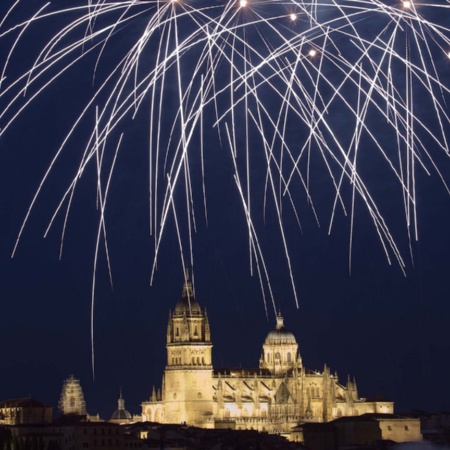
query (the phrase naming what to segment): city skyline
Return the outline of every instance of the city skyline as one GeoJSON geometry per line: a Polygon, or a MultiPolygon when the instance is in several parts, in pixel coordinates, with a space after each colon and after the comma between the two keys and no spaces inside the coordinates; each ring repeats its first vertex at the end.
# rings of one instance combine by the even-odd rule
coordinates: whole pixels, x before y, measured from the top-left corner
{"type": "MultiPolygon", "coordinates": [[[[368,156],[362,171],[374,169],[367,182],[382,199],[381,205],[406,264],[406,278],[395,261],[389,266],[370,215],[357,199],[354,220],[351,276],[349,270],[350,217],[338,212],[330,236],[327,231],[334,199],[331,181],[322,169],[315,171],[314,191],[320,228],[305,198],[300,202],[302,231],[294,226],[293,214],[286,212],[286,231],[299,303],[297,310],[273,207],[263,214],[265,171],[259,160],[254,167],[255,178],[263,180],[254,191],[254,211],[259,211],[259,237],[263,246],[276,305],[266,296],[267,313],[253,259],[253,277],[250,273],[248,230],[232,171],[221,170],[230,164],[230,155],[214,140],[206,141],[214,158],[206,162],[208,207],[208,222],[203,218],[201,201],[195,207],[199,218],[193,244],[196,298],[207,309],[211,327],[214,366],[257,367],[264,338],[275,325],[275,311],[281,309],[287,328],[295,334],[306,367],[322,370],[325,363],[345,381],[347,375],[354,376],[362,393],[369,395],[382,395],[395,402],[397,412],[414,408],[434,410],[450,408],[446,378],[449,371],[450,263],[450,199],[438,177],[417,170],[418,243],[412,237],[412,262],[403,211],[403,199],[393,177],[383,170],[385,162],[368,156]]],[[[36,99],[0,138],[0,297],[2,301],[0,336],[6,347],[0,364],[0,398],[31,396],[56,406],[64,379],[73,374],[81,380],[89,413],[107,417],[115,410],[120,386],[130,413],[139,412],[139,404],[150,397],[153,385],[158,385],[166,362],[165,339],[168,314],[182,295],[183,269],[173,217],[168,223],[152,288],[149,284],[155,244],[149,236],[148,187],[148,124],[145,116],[126,123],[125,150],[118,153],[118,163],[123,170],[113,177],[107,213],[108,237],[114,288],[110,284],[104,249],[100,252],[96,282],[94,320],[95,382],[92,373],[90,331],[92,274],[98,221],[95,166],[88,167],[71,209],[61,262],[59,255],[64,216],[59,216],[47,238],[42,238],[79,154],[78,145],[92,129],[91,125],[82,127],[44,189],[43,196],[34,209],[13,259],[11,257],[23,219],[50,161],[79,112],[91,96],[93,58],[57,80],[47,94],[36,99]]],[[[36,56],[27,43],[46,39],[32,26],[6,75],[11,80],[36,56]]],[[[448,174],[450,163],[444,154],[435,159],[444,175],[448,174]]],[[[439,67],[448,81],[448,61],[438,60],[439,67]]],[[[7,45],[0,48],[0,61],[5,61],[7,45]]],[[[191,167],[194,174],[202,171],[199,163],[191,167]]],[[[0,17],[4,17],[6,5],[0,5],[0,17]]],[[[333,117],[338,125],[343,118],[338,114],[333,117]]],[[[345,192],[351,199],[350,187],[345,192]]]]}

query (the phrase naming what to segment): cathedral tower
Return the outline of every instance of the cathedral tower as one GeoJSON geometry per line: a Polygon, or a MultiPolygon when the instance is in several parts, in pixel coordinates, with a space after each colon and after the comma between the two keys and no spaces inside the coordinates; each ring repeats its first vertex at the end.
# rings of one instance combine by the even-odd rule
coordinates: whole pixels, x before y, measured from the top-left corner
{"type": "Polygon", "coordinates": [[[82,389],[79,380],[75,378],[72,374],[69,378],[64,381],[63,387],[61,393],[59,404],[59,408],[62,415],[72,414],[79,415],[86,415],[86,406],[82,389]]]}
{"type": "Polygon", "coordinates": [[[207,316],[193,296],[193,289],[187,272],[181,299],[176,305],[174,312],[169,315],[169,321],[167,329],[167,363],[163,381],[163,394],[162,398],[166,423],[181,423],[185,422],[193,425],[205,427],[213,427],[212,416],[213,410],[212,373],[212,344],[210,338],[210,330],[207,316]]]}

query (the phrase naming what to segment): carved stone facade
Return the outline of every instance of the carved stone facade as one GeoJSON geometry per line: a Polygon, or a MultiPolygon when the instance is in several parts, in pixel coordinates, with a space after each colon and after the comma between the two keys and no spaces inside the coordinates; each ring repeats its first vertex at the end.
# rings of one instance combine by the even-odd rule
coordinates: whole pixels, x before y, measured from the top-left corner
{"type": "Polygon", "coordinates": [[[342,416],[356,416],[366,413],[393,413],[393,403],[385,401],[369,401],[359,397],[356,382],[349,379],[344,385],[340,383],[336,374],[332,374],[325,364],[323,371],[312,371],[303,366],[295,336],[285,328],[282,316],[278,314],[276,328],[268,334],[263,345],[262,355],[257,369],[214,369],[212,365],[212,346],[208,317],[193,296],[192,286],[188,279],[184,284],[182,298],[177,304],[173,313],[169,315],[167,331],[167,363],[163,378],[161,391],[153,389],[150,400],[142,403],[142,416],[144,420],[166,423],[183,423],[206,428],[223,428],[248,429],[289,434],[292,427],[305,422],[326,422],[342,416]]]}
{"type": "Polygon", "coordinates": [[[62,415],[72,414],[77,415],[87,415],[86,408],[86,404],[84,398],[83,392],[79,380],[72,375],[64,381],[63,387],[61,393],[59,404],[59,409],[62,415]]]}

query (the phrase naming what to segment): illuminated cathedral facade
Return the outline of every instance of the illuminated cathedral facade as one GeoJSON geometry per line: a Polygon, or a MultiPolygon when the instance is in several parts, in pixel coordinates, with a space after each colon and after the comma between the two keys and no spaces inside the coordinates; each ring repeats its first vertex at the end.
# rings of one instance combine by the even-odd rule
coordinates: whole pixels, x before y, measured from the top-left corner
{"type": "Polygon", "coordinates": [[[312,371],[303,366],[295,336],[284,327],[283,317],[278,313],[276,328],[266,336],[258,369],[215,369],[212,364],[212,344],[208,317],[194,298],[191,284],[188,279],[184,284],[182,297],[169,317],[167,332],[167,364],[163,375],[161,391],[154,389],[149,400],[142,403],[142,420],[166,423],[184,423],[195,426],[209,428],[251,429],[270,432],[289,433],[292,428],[303,422],[326,422],[342,416],[355,416],[367,413],[393,413],[393,403],[385,401],[369,401],[359,397],[356,382],[348,380],[344,385],[340,383],[337,376],[330,373],[330,369],[325,365],[323,371],[312,371]]]}

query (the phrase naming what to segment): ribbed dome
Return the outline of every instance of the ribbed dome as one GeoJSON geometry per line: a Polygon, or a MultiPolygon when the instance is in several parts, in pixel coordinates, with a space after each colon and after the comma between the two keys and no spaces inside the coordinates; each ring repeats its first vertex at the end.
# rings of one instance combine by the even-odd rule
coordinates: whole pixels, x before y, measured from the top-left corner
{"type": "Polygon", "coordinates": [[[284,323],[283,318],[279,312],[277,318],[277,322],[276,329],[268,333],[268,334],[265,340],[266,345],[291,344],[297,344],[295,336],[284,327],[284,323]]]}
{"type": "Polygon", "coordinates": [[[111,417],[111,420],[127,420],[132,418],[131,414],[126,410],[125,409],[121,410],[119,409],[114,412],[111,417]]]}
{"type": "Polygon", "coordinates": [[[177,302],[174,313],[176,315],[182,315],[184,312],[188,315],[201,315],[202,313],[201,308],[197,301],[194,299],[193,292],[193,288],[189,278],[189,273],[186,269],[185,282],[183,286],[182,299],[177,302]]]}
{"type": "Polygon", "coordinates": [[[183,314],[184,312],[188,315],[193,314],[201,314],[201,308],[197,301],[192,297],[190,297],[188,301],[187,295],[180,300],[179,300],[175,307],[174,314],[178,315],[179,314],[183,314]]]}

